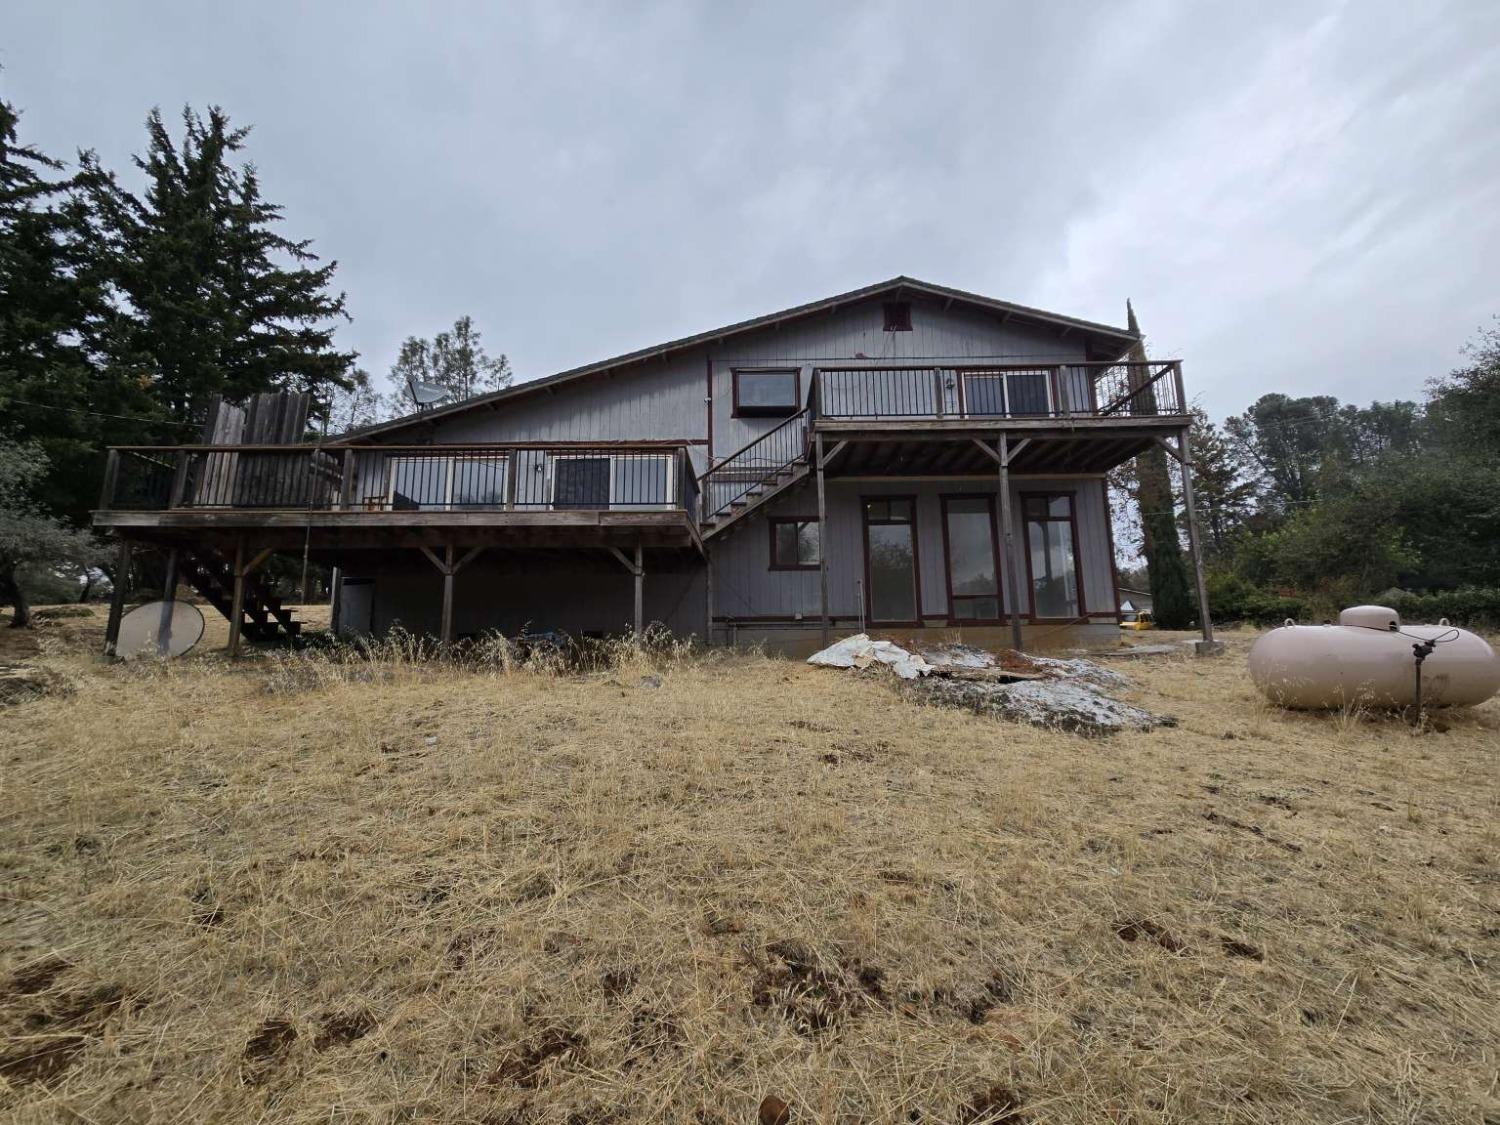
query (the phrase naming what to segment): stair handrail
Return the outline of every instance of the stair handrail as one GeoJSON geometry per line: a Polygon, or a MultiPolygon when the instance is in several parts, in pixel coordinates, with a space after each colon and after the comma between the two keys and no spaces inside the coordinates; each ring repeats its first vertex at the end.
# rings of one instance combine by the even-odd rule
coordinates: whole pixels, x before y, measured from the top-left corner
{"type": "Polygon", "coordinates": [[[727,456],[716,461],[701,474],[698,481],[703,505],[703,517],[705,521],[714,519],[751,491],[806,457],[808,432],[806,424],[810,409],[804,408],[727,456]],[[757,447],[777,448],[780,443],[777,458],[765,463],[744,466],[760,471],[744,478],[742,488],[713,507],[711,490],[714,476],[736,468],[735,464],[757,447]],[[790,426],[798,428],[795,436],[788,432],[790,426]]]}

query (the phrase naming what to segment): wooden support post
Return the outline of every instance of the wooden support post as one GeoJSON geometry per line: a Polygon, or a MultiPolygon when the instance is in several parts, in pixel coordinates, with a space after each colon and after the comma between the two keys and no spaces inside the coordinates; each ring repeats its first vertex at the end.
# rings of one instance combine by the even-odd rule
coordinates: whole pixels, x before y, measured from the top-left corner
{"type": "Polygon", "coordinates": [[[445,646],[450,645],[452,640],[452,622],[455,564],[454,547],[450,544],[445,549],[443,573],[443,596],[440,641],[445,646]]]}
{"type": "Polygon", "coordinates": [[[711,551],[705,549],[704,555],[705,571],[705,645],[712,648],[713,642],[714,594],[713,577],[713,560],[711,551]]]}
{"type": "Polygon", "coordinates": [[[244,608],[245,578],[246,574],[243,540],[236,541],[233,569],[233,582],[227,653],[231,659],[237,658],[240,646],[244,608]]]}
{"type": "Polygon", "coordinates": [[[162,606],[159,619],[157,637],[157,657],[164,658],[169,654],[172,620],[175,608],[175,592],[178,574],[178,548],[173,547],[169,549],[162,593],[162,606]]]}
{"type": "Polygon", "coordinates": [[[106,628],[104,655],[108,658],[115,658],[123,610],[131,565],[132,545],[130,540],[122,538],[117,549],[116,568],[106,628]]]}
{"type": "Polygon", "coordinates": [[[340,635],[339,617],[340,613],[342,577],[341,568],[336,566],[331,569],[329,601],[330,611],[330,619],[329,632],[335,636],[340,635]]]}
{"type": "Polygon", "coordinates": [[[830,628],[827,547],[830,539],[827,530],[826,494],[825,485],[823,435],[819,432],[814,434],[814,453],[819,529],[820,612],[821,620],[821,641],[824,648],[829,644],[830,628]]]}
{"type": "Polygon", "coordinates": [[[1011,635],[1013,647],[1020,652],[1023,648],[1020,593],[1017,583],[1017,572],[1016,537],[1014,531],[1014,514],[1010,491],[1009,467],[1011,452],[1007,435],[1002,431],[998,437],[1000,506],[1004,550],[1003,569],[1005,573],[1007,594],[1010,604],[1011,635]]]}
{"type": "Polygon", "coordinates": [[[1196,513],[1194,488],[1192,478],[1192,456],[1189,430],[1185,427],[1180,433],[1179,446],[1182,453],[1180,464],[1183,480],[1184,503],[1187,519],[1190,547],[1194,565],[1202,638],[1202,644],[1199,649],[1200,654],[1207,654],[1215,649],[1211,614],[1207,596],[1205,575],[1201,545],[1201,536],[1196,513]]]}
{"type": "Polygon", "coordinates": [[[119,470],[119,450],[111,449],[107,451],[106,467],[98,506],[100,510],[108,510],[112,506],[116,490],[119,470]]]}
{"type": "Polygon", "coordinates": [[[643,635],[643,617],[644,607],[643,600],[644,570],[642,545],[637,541],[634,554],[634,629],[637,640],[641,639],[643,635]]]}

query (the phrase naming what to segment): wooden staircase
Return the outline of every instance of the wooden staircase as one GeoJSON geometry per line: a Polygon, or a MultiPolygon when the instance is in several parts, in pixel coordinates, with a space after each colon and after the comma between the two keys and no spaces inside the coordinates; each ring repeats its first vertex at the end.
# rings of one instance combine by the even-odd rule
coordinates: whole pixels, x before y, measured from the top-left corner
{"type": "Polygon", "coordinates": [[[809,477],[810,467],[806,462],[799,462],[776,471],[745,491],[740,497],[730,502],[723,511],[700,522],[702,536],[706,540],[721,532],[725,531],[744,517],[758,510],[771,500],[809,477]]]}
{"type": "Polygon", "coordinates": [[[705,541],[726,531],[782,493],[806,479],[810,472],[809,449],[809,411],[804,409],[729,456],[715,463],[699,477],[699,493],[702,498],[701,533],[705,541]]]}
{"type": "MultiPolygon", "coordinates": [[[[273,593],[253,574],[246,578],[241,628],[243,638],[252,641],[265,641],[298,637],[303,626],[273,593]]],[[[233,566],[209,548],[182,552],[179,561],[179,576],[228,620],[232,619],[233,591],[233,566]]]]}

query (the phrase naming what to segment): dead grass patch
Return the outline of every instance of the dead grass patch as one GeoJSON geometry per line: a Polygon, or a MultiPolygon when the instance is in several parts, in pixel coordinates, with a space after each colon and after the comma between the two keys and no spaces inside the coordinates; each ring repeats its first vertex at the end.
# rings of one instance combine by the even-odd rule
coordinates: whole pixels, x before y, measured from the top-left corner
{"type": "MultiPolygon", "coordinates": [[[[1177,729],[1122,734],[1100,744],[917,703],[882,682],[759,657],[651,655],[577,672],[387,659],[320,668],[313,657],[256,658],[231,668],[211,651],[172,666],[107,667],[46,632],[39,658],[74,686],[71,698],[41,698],[0,713],[0,1115],[14,1121],[583,1122],[1474,1122],[1497,1119],[1500,1028],[1500,705],[1442,717],[1446,732],[1413,736],[1398,719],[1283,714],[1260,703],[1244,674],[1242,639],[1220,660],[1167,659],[1129,666],[1141,705],[1180,716],[1177,729]]],[[[84,621],[50,623],[92,643],[84,621]]]]}

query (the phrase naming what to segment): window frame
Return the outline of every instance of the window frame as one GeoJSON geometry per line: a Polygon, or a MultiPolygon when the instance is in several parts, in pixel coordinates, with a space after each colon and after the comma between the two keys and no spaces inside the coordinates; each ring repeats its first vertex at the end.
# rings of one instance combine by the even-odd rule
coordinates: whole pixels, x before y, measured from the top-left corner
{"type": "Polygon", "coordinates": [[[859,498],[864,553],[862,563],[863,568],[865,620],[868,625],[883,628],[921,628],[923,624],[923,603],[921,573],[918,498],[915,494],[866,494],[859,498]],[[910,621],[889,621],[875,618],[873,614],[873,595],[871,579],[869,530],[872,525],[909,527],[912,545],[913,606],[915,617],[910,621]],[[882,502],[887,504],[887,512],[891,501],[906,501],[909,505],[910,519],[898,520],[889,517],[872,519],[869,510],[870,503],[882,502]]]}
{"type": "Polygon", "coordinates": [[[883,301],[883,332],[909,332],[913,330],[912,319],[912,306],[910,300],[883,301]]]}
{"type": "Polygon", "coordinates": [[[823,554],[823,539],[820,521],[817,516],[776,516],[768,517],[769,539],[769,560],[768,569],[772,571],[817,571],[821,569],[823,554]],[[810,563],[801,563],[794,560],[789,562],[780,559],[777,547],[777,528],[782,525],[800,525],[811,524],[818,527],[818,558],[810,563]]]}
{"type": "Polygon", "coordinates": [[[574,452],[559,452],[549,451],[546,457],[546,510],[615,511],[664,511],[679,510],[676,487],[677,459],[671,452],[634,451],[626,453],[603,450],[581,450],[574,452]],[[609,466],[607,499],[604,508],[556,508],[556,464],[561,461],[605,461],[609,466]],[[645,458],[662,460],[666,464],[665,499],[660,503],[639,503],[623,501],[616,496],[616,468],[623,462],[645,458]]]}
{"type": "Polygon", "coordinates": [[[803,407],[803,392],[800,366],[771,366],[767,367],[735,367],[731,369],[732,397],[732,417],[783,418],[797,414],[803,407]],[[740,390],[742,375],[792,375],[793,385],[792,403],[788,406],[769,406],[753,404],[742,404],[740,390]]]}
{"type": "Polygon", "coordinates": [[[1000,528],[995,493],[946,493],[939,497],[944,557],[944,574],[947,597],[949,626],[990,626],[1008,623],[1010,616],[1006,613],[1005,598],[1005,579],[1002,567],[1004,562],[1000,544],[1000,528]],[[950,501],[983,499],[988,507],[996,589],[994,596],[999,613],[995,618],[958,618],[954,612],[957,600],[979,600],[987,595],[954,595],[952,580],[952,562],[948,521],[950,501]]]}
{"type": "MultiPolygon", "coordinates": [[[[1083,561],[1079,540],[1077,492],[1046,491],[1042,492],[1020,492],[1019,500],[1026,569],[1026,588],[1030,622],[1086,622],[1088,618],[1083,561]],[[1055,499],[1066,499],[1069,504],[1069,515],[1065,518],[1070,527],[1077,594],[1077,614],[1069,617],[1039,617],[1036,611],[1034,582],[1032,566],[1031,521],[1026,509],[1028,500],[1041,500],[1045,505],[1055,499]]],[[[1064,522],[1064,518],[1052,516],[1049,512],[1045,520],[1039,522],[1064,522]]]]}
{"type": "Polygon", "coordinates": [[[466,453],[431,455],[400,453],[387,457],[385,504],[386,510],[397,511],[505,510],[511,506],[509,489],[513,470],[512,459],[508,454],[466,453]],[[502,495],[507,497],[497,505],[456,504],[453,498],[457,475],[457,466],[459,462],[472,463],[498,462],[502,467],[500,478],[502,495]],[[409,509],[397,509],[395,499],[397,474],[400,464],[417,462],[440,463],[442,467],[442,499],[431,503],[420,503],[409,509]]]}
{"type": "Polygon", "coordinates": [[[1055,367],[1044,365],[1009,365],[977,368],[962,368],[957,370],[959,389],[959,410],[962,418],[1036,418],[1060,416],[1055,367]],[[1046,387],[1047,409],[1044,413],[1030,412],[1018,413],[1012,409],[1011,377],[1024,375],[1043,376],[1046,387]],[[970,404],[970,382],[982,378],[999,379],[1004,407],[1002,413],[974,413],[970,404]]]}

